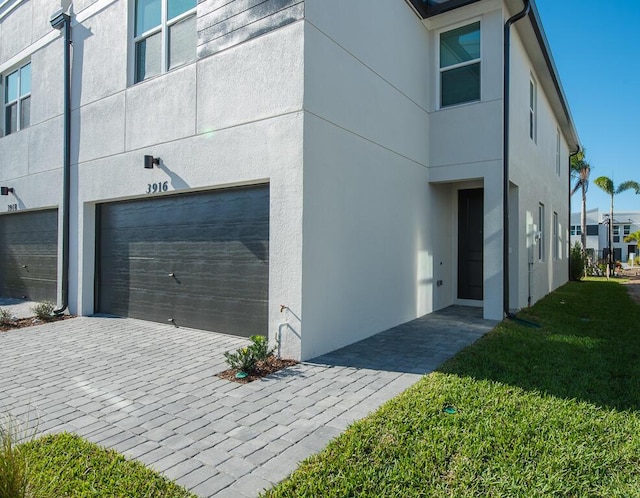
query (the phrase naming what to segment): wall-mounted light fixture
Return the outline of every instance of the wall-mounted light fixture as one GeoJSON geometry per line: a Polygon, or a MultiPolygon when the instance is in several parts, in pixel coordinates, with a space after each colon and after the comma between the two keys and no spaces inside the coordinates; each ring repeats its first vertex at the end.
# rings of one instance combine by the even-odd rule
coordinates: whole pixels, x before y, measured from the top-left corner
{"type": "Polygon", "coordinates": [[[7,187],[4,186],[0,187],[0,195],[5,196],[9,194],[10,193],[14,193],[14,189],[10,187],[7,187]]]}
{"type": "Polygon", "coordinates": [[[153,169],[154,165],[159,166],[160,162],[160,158],[158,157],[154,157],[150,155],[145,155],[144,158],[144,168],[147,169],[153,169]]]}

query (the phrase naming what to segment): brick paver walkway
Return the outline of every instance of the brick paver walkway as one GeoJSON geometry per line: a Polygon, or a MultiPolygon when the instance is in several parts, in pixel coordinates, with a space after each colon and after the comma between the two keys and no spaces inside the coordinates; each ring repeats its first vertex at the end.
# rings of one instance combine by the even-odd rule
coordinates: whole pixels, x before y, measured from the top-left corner
{"type": "Polygon", "coordinates": [[[356,344],[243,386],[214,376],[226,368],[222,352],[246,345],[245,339],[130,319],[85,317],[0,334],[0,409],[23,419],[37,420],[39,433],[71,431],[149,465],[200,496],[253,496],[289,475],[303,459],[319,451],[352,422],[363,417],[417,381],[423,375],[491,329],[496,323],[480,319],[477,310],[453,307],[400,326],[356,344]]]}

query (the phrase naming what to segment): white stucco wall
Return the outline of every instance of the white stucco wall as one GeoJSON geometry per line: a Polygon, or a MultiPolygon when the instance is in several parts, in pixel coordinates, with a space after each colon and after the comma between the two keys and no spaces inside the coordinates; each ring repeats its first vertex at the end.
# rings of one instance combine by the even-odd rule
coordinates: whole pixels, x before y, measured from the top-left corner
{"type": "MultiPolygon", "coordinates": [[[[301,322],[289,316],[286,327],[280,327],[283,320],[279,304],[286,304],[294,316],[301,316],[303,97],[303,22],[294,23],[224,51],[133,86],[128,86],[127,2],[100,0],[76,5],[73,29],[72,106],[72,176],[69,307],[72,313],[94,313],[95,205],[102,202],[145,197],[148,183],[168,181],[169,194],[265,183],[270,183],[270,213],[269,334],[273,342],[281,331],[284,357],[300,357],[301,322]],[[143,169],[143,155],[151,154],[162,159],[160,168],[143,169]]],[[[17,33],[37,2],[30,0],[9,16],[2,20],[0,37],[13,36],[11,43],[1,43],[0,67],[16,56],[32,62],[32,90],[31,127],[0,139],[0,181],[15,188],[20,210],[57,207],[61,198],[62,157],[62,38],[50,28],[39,31],[41,38],[35,41],[30,29],[17,33]]]]}
{"type": "Polygon", "coordinates": [[[303,267],[303,358],[308,358],[353,342],[433,310],[431,235],[433,229],[427,172],[428,150],[428,126],[427,101],[428,69],[421,61],[428,50],[428,32],[404,2],[382,2],[372,9],[367,1],[309,0],[305,4],[305,104],[303,267]]]}
{"type": "Polygon", "coordinates": [[[518,272],[520,276],[518,301],[510,303],[513,308],[527,307],[529,294],[529,278],[531,279],[531,305],[568,280],[568,257],[569,209],[568,205],[569,165],[567,140],[561,133],[560,162],[560,176],[556,172],[556,139],[559,128],[558,121],[552,110],[530,58],[523,45],[518,30],[512,27],[511,42],[510,165],[510,179],[519,189],[519,205],[517,214],[521,230],[517,243],[520,255],[518,272]],[[541,202],[544,206],[545,222],[543,239],[544,249],[544,261],[539,261],[536,247],[532,247],[532,235],[527,233],[533,223],[538,225],[538,207],[541,202]],[[529,133],[529,83],[532,76],[536,82],[537,94],[536,117],[536,141],[531,140],[529,133]],[[555,259],[552,221],[554,212],[558,213],[559,229],[559,257],[555,259]],[[529,260],[533,252],[533,265],[529,276],[529,260]]]}

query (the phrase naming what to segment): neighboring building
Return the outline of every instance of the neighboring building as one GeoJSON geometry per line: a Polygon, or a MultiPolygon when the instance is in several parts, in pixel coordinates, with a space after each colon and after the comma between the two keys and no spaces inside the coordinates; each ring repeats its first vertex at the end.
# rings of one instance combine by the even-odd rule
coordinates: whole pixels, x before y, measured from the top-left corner
{"type": "MultiPolygon", "coordinates": [[[[613,252],[615,261],[627,262],[631,259],[632,255],[639,256],[636,243],[624,241],[625,237],[640,230],[640,212],[636,211],[624,212],[614,212],[613,235],[613,252]]],[[[587,237],[586,250],[593,261],[606,259],[609,253],[609,220],[610,214],[596,209],[587,210],[587,237]]],[[[572,245],[581,241],[581,212],[571,214],[571,223],[570,232],[572,245]]]]}
{"type": "MultiPolygon", "coordinates": [[[[417,317],[454,304],[482,307],[484,318],[501,319],[506,309],[525,308],[568,279],[569,155],[579,149],[579,142],[534,2],[529,13],[511,27],[508,184],[509,244],[503,248],[503,30],[506,20],[524,8],[524,0],[380,0],[224,0],[79,0],[72,5],[72,52],[68,304],[72,313],[87,315],[100,312],[241,335],[267,333],[285,356],[305,359],[345,345],[417,317]],[[503,253],[510,254],[506,280],[503,253]]],[[[0,295],[58,300],[64,298],[64,117],[63,38],[48,22],[57,5],[44,0],[6,0],[0,4],[0,70],[4,100],[0,149],[0,185],[14,189],[3,198],[6,212],[0,216],[0,295]]]]}

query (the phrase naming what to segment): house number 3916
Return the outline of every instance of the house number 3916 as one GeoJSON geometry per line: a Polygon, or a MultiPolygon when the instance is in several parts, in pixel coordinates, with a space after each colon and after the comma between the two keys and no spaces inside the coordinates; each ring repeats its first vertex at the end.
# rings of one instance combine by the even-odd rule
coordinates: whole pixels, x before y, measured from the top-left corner
{"type": "Polygon", "coordinates": [[[7,207],[9,212],[17,211],[18,209],[18,208],[17,204],[9,204],[7,207]]]}
{"type": "Polygon", "coordinates": [[[147,194],[154,193],[163,192],[167,192],[169,188],[167,180],[163,182],[158,182],[150,184],[147,185],[147,189],[146,192],[147,194]]]}

